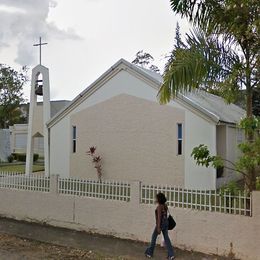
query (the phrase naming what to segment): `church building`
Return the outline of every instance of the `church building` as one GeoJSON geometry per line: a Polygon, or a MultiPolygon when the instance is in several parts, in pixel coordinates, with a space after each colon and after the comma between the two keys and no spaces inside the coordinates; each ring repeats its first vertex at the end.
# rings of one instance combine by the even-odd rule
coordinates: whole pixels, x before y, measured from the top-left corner
{"type": "Polygon", "coordinates": [[[239,156],[237,145],[241,141],[241,135],[236,125],[245,114],[244,110],[233,104],[228,105],[221,97],[200,91],[183,95],[165,105],[160,105],[157,97],[158,91],[162,83],[162,78],[159,74],[139,67],[121,59],[109,69],[92,84],[82,92],[67,106],[47,122],[50,148],[50,174],[58,174],[63,177],[71,177],[93,179],[97,178],[95,169],[90,158],[86,152],[94,145],[102,159],[102,179],[108,179],[129,181],[138,180],[150,184],[166,184],[193,189],[214,189],[231,179],[239,178],[237,173],[226,171],[218,172],[214,169],[197,166],[191,155],[192,149],[201,144],[207,145],[212,154],[218,154],[227,159],[233,161],[239,156]]]}

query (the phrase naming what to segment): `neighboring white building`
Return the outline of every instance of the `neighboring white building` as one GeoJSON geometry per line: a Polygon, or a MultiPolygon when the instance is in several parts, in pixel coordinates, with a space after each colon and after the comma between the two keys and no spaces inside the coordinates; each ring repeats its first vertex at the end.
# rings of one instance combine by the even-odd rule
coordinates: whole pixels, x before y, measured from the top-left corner
{"type": "MultiPolygon", "coordinates": [[[[26,153],[27,146],[28,124],[16,124],[14,125],[9,127],[10,135],[10,149],[11,153],[26,153]]],[[[55,116],[55,115],[70,103],[70,101],[64,100],[59,100],[55,101],[51,101],[51,117],[55,116]]],[[[41,156],[45,155],[44,154],[44,148],[43,137],[35,137],[34,140],[34,153],[38,153],[41,156]]],[[[38,101],[37,105],[36,114],[36,118],[37,118],[41,119],[42,117],[43,103],[38,101]]],[[[24,117],[28,119],[29,104],[26,104],[21,107],[24,117]]],[[[40,119],[39,122],[40,124],[40,119]]]]}
{"type": "Polygon", "coordinates": [[[227,105],[222,98],[203,92],[190,93],[173,100],[167,105],[159,105],[157,98],[158,90],[162,83],[162,77],[158,74],[139,67],[121,59],[92,84],[75,98],[68,106],[51,119],[48,123],[50,143],[50,174],[58,174],[64,177],[96,178],[96,172],[90,159],[85,152],[92,146],[97,146],[98,153],[102,156],[103,179],[138,180],[148,183],[168,184],[195,189],[215,189],[219,184],[235,177],[233,172],[225,172],[223,177],[217,181],[216,170],[212,168],[198,167],[191,156],[192,149],[200,144],[207,145],[212,154],[219,154],[232,161],[238,156],[237,145],[237,132],[236,125],[246,112],[234,104],[227,105]]]}
{"type": "Polygon", "coordinates": [[[10,155],[10,131],[7,129],[0,129],[0,162],[3,161],[7,161],[7,157],[10,155]]]}

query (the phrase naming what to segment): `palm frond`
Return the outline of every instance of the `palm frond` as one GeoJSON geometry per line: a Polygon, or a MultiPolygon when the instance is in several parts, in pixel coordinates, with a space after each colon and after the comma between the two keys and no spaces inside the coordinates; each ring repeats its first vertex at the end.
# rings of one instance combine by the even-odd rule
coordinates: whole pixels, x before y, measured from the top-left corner
{"type": "Polygon", "coordinates": [[[158,94],[161,103],[167,103],[179,93],[190,91],[196,88],[202,88],[205,90],[214,88],[219,89],[221,85],[224,81],[227,86],[228,82],[230,87],[234,85],[236,81],[236,75],[238,74],[240,67],[239,58],[236,53],[232,50],[230,41],[221,41],[216,37],[212,36],[208,37],[200,29],[195,29],[186,36],[186,44],[184,47],[173,50],[171,57],[165,67],[164,78],[163,84],[158,94]],[[235,70],[234,64],[237,64],[237,70],[235,70]]]}
{"type": "Polygon", "coordinates": [[[205,62],[204,58],[200,53],[195,50],[184,49],[182,50],[178,50],[175,55],[175,60],[171,63],[169,65],[167,69],[164,74],[164,81],[158,93],[160,102],[165,103],[169,102],[172,98],[176,97],[178,93],[186,92],[199,87],[199,86],[205,79],[207,74],[207,70],[205,66],[205,62]]]}
{"type": "Polygon", "coordinates": [[[173,11],[179,14],[183,17],[187,18],[190,22],[192,22],[194,26],[202,28],[205,30],[213,30],[215,26],[219,25],[216,21],[219,19],[217,15],[221,14],[223,8],[220,0],[170,0],[171,7],[173,11]]]}

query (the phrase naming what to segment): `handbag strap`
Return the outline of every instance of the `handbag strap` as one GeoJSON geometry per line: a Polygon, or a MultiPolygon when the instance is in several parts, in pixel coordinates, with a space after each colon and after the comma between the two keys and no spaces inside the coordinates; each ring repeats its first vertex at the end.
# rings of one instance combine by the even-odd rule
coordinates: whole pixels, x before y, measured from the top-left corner
{"type": "Polygon", "coordinates": [[[167,209],[170,216],[171,214],[168,206],[167,209]]]}

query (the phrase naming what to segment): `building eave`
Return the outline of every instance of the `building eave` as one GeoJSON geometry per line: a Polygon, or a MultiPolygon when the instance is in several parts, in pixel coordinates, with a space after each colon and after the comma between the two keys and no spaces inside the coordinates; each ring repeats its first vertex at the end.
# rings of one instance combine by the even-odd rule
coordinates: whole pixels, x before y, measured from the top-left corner
{"type": "MultiPolygon", "coordinates": [[[[50,128],[53,126],[63,118],[75,108],[83,102],[96,91],[100,88],[109,80],[118,73],[123,70],[128,72],[133,75],[148,83],[151,87],[159,91],[163,81],[157,79],[146,72],[142,69],[138,67],[123,59],[121,59],[117,62],[104,73],[95,81],[84,90],[71,101],[71,103],[62,110],[47,122],[47,127],[50,128]]],[[[192,111],[196,111],[199,114],[204,118],[216,124],[216,125],[220,123],[220,117],[187,97],[183,94],[179,94],[177,98],[174,101],[183,105],[184,105],[192,111]]],[[[223,123],[235,125],[235,122],[223,122],[223,123]]]]}
{"type": "Polygon", "coordinates": [[[69,105],[62,110],[47,122],[47,127],[50,128],[56,124],[59,120],[65,116],[71,111],[85,100],[93,93],[98,89],[104,85],[107,81],[120,71],[122,70],[126,70],[130,72],[132,71],[133,72],[140,75],[143,79],[148,79],[149,82],[154,88],[159,89],[161,82],[146,74],[146,73],[139,69],[135,66],[123,59],[121,59],[111,67],[104,73],[95,81],[78,95],[73,99],[69,105]]]}
{"type": "Polygon", "coordinates": [[[178,102],[187,104],[193,108],[194,109],[198,111],[202,114],[206,116],[215,123],[218,124],[220,120],[219,116],[216,115],[210,111],[204,108],[198,104],[194,102],[193,101],[182,94],[179,94],[176,98],[176,99],[178,102]]]}

